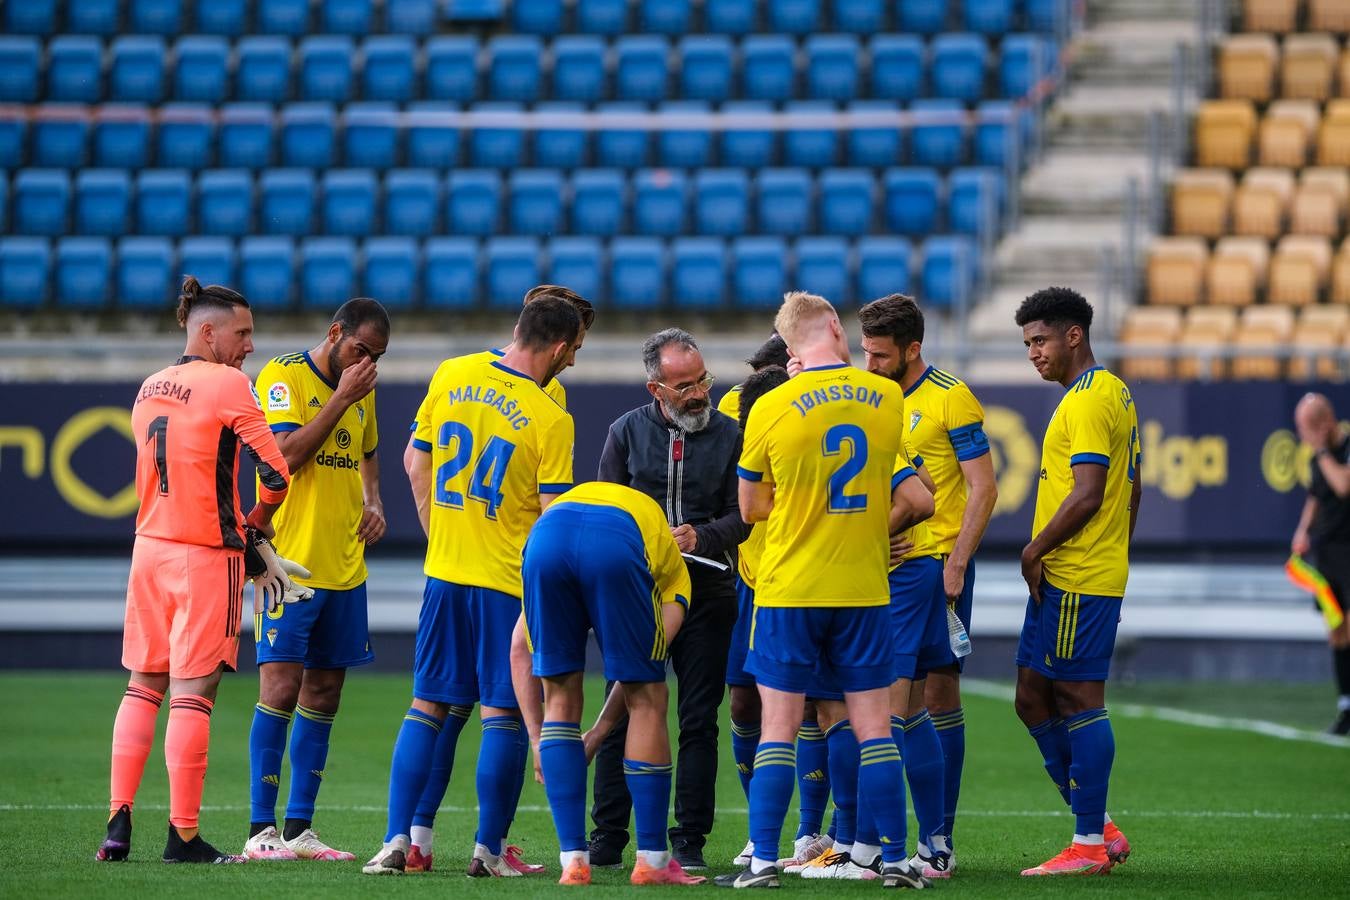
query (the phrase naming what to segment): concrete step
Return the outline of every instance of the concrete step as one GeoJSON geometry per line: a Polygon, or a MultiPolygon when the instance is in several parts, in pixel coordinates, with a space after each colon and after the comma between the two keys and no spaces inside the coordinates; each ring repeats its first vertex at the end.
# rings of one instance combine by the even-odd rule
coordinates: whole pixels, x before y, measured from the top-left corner
{"type": "Polygon", "coordinates": [[[1088,0],[1087,21],[1089,26],[1102,23],[1165,19],[1183,20],[1193,23],[1197,22],[1201,0],[1088,0]]]}
{"type": "Polygon", "coordinates": [[[1126,153],[1147,150],[1149,139],[1149,119],[1156,112],[1162,115],[1165,124],[1169,119],[1172,102],[1170,86],[1164,85],[1134,85],[1118,83],[1112,86],[1076,84],[1054,104],[1045,121],[1051,147],[1088,149],[1115,148],[1126,153]]]}
{"type": "Polygon", "coordinates": [[[1103,23],[1089,28],[1076,37],[1073,44],[1074,59],[1070,72],[1074,83],[1113,85],[1170,84],[1175,48],[1178,43],[1193,44],[1197,36],[1196,26],[1192,22],[1161,19],[1103,23]]]}
{"type": "Polygon", "coordinates": [[[1147,153],[1113,149],[1094,152],[1063,146],[1056,140],[1051,148],[1022,179],[1021,209],[1025,215],[1119,216],[1124,210],[1128,178],[1135,177],[1142,195],[1147,188],[1149,161],[1147,153]]]}

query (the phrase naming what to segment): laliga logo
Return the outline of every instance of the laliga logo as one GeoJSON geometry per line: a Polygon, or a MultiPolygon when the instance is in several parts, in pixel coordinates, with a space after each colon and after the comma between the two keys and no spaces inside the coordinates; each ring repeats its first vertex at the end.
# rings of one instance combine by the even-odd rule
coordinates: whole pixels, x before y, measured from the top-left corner
{"type": "MultiPolygon", "coordinates": [[[[1261,470],[1266,483],[1274,490],[1281,493],[1288,493],[1296,487],[1308,487],[1311,473],[1312,448],[1301,443],[1294,433],[1286,429],[1279,429],[1270,434],[1263,446],[1261,456],[1261,470]]],[[[1350,423],[1341,422],[1342,431],[1350,427],[1350,423]]]]}
{"type": "MultiPolygon", "coordinates": [[[[52,482],[65,501],[78,511],[97,518],[116,519],[131,515],[136,511],[138,503],[134,481],[110,496],[105,496],[91,486],[73,470],[72,458],[78,449],[105,428],[123,436],[134,446],[130,411],[122,407],[103,406],[86,409],[72,416],[58,431],[50,446],[50,471],[52,482]]],[[[17,446],[20,450],[24,475],[31,480],[41,477],[44,471],[45,441],[42,431],[32,426],[0,426],[0,450],[8,446],[17,446]]]]}
{"type": "Polygon", "coordinates": [[[996,474],[998,497],[994,512],[994,516],[1014,513],[1027,501],[1038,474],[1039,460],[1038,447],[1027,430],[1023,417],[1007,407],[987,407],[984,430],[989,440],[996,474]]]}

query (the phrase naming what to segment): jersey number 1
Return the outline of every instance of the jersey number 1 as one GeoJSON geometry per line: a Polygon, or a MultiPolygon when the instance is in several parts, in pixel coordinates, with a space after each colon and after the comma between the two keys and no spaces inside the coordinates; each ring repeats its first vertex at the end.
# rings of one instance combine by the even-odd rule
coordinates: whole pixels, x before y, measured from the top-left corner
{"type": "MultiPolygon", "coordinates": [[[[487,518],[495,520],[498,509],[505,499],[502,490],[507,468],[517,445],[493,435],[481,451],[469,477],[468,496],[485,504],[484,512],[487,518]]],[[[451,456],[437,468],[435,491],[437,504],[456,509],[464,508],[464,494],[450,489],[449,485],[468,465],[473,454],[473,434],[467,426],[459,422],[447,421],[442,424],[438,434],[439,449],[451,451],[451,456]]]]}
{"type": "Polygon", "coordinates": [[[167,460],[167,430],[169,422],[169,417],[165,415],[154,418],[147,428],[147,442],[151,441],[155,442],[155,465],[159,480],[159,493],[166,496],[169,490],[167,460]]]}
{"type": "Polygon", "coordinates": [[[849,483],[859,475],[866,466],[868,454],[868,446],[866,434],[860,426],[849,424],[839,424],[828,429],[823,438],[822,452],[826,456],[846,455],[840,465],[831,475],[828,481],[828,512],[833,513],[851,513],[865,510],[867,506],[867,494],[847,494],[849,483]]]}

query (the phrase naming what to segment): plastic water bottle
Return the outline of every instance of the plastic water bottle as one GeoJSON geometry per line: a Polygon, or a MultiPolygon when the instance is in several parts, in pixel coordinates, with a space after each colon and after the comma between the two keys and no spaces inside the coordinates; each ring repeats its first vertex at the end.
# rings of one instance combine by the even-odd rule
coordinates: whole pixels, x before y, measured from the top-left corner
{"type": "Polygon", "coordinates": [[[952,651],[957,658],[964,658],[972,652],[972,644],[965,627],[952,606],[947,606],[947,615],[949,642],[952,651]]]}

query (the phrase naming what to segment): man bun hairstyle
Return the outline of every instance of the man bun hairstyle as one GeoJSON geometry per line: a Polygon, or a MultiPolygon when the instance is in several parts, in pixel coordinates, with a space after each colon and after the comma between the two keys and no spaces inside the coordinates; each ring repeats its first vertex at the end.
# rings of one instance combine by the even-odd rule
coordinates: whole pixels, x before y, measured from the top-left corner
{"type": "Polygon", "coordinates": [[[581,316],[573,304],[559,297],[545,296],[524,305],[518,320],[515,341],[524,348],[537,351],[561,342],[571,344],[575,342],[582,328],[581,316]]]}
{"type": "Polygon", "coordinates": [[[576,308],[581,319],[583,330],[589,330],[595,321],[595,310],[593,305],[579,294],[569,288],[560,285],[542,284],[530,289],[524,296],[524,305],[528,305],[537,300],[546,297],[551,297],[564,300],[576,308]]]}
{"type": "Polygon", "coordinates": [[[344,336],[353,335],[362,325],[371,324],[387,339],[390,332],[390,318],[384,306],[375,299],[363,297],[349,299],[335,313],[333,323],[339,325],[344,336]]]}
{"type": "Polygon", "coordinates": [[[758,399],[790,379],[785,366],[771,365],[755,372],[744,381],[740,390],[739,407],[739,420],[741,428],[745,429],[751,409],[758,399]]]}
{"type": "Polygon", "coordinates": [[[1093,308],[1081,294],[1071,288],[1052,286],[1037,291],[1026,298],[1016,312],[1015,321],[1020,328],[1037,320],[1062,330],[1074,325],[1080,326],[1086,338],[1093,320],[1093,308]]]}
{"type": "Polygon", "coordinates": [[[904,294],[895,293],[868,303],[859,310],[858,315],[863,335],[870,338],[890,337],[901,350],[915,342],[922,343],[925,331],[924,316],[914,299],[904,294]]]}
{"type": "Polygon", "coordinates": [[[186,328],[190,317],[198,311],[231,311],[235,307],[249,308],[249,304],[243,295],[227,287],[219,285],[202,286],[193,275],[185,275],[181,289],[176,312],[177,320],[180,326],[186,328]]]}

